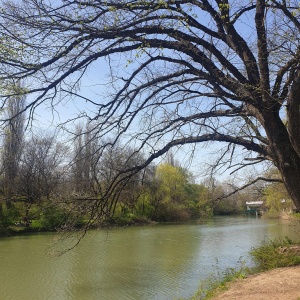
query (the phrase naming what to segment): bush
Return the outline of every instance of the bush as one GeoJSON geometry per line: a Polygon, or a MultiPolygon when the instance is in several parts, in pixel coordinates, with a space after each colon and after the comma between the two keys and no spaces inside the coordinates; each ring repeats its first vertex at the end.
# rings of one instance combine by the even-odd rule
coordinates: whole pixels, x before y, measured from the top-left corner
{"type": "Polygon", "coordinates": [[[160,208],[156,213],[156,217],[152,219],[155,221],[162,222],[183,222],[188,220],[191,219],[191,212],[188,207],[178,204],[163,203],[160,207],[160,208]]]}
{"type": "Polygon", "coordinates": [[[298,244],[286,237],[282,242],[282,240],[268,241],[263,243],[263,245],[257,248],[253,249],[250,253],[254,260],[256,264],[257,271],[263,271],[272,269],[280,267],[285,267],[297,265],[300,265],[300,244],[298,244]]]}
{"type": "Polygon", "coordinates": [[[54,230],[62,225],[66,220],[66,212],[62,209],[54,205],[53,205],[46,207],[41,214],[40,218],[38,221],[42,228],[46,230],[54,230]]]}
{"type": "Polygon", "coordinates": [[[5,206],[7,205],[2,205],[2,209],[0,211],[0,227],[5,228],[9,227],[10,225],[14,225],[15,222],[19,221],[20,218],[21,220],[21,216],[19,211],[17,207],[16,207],[13,203],[9,209],[5,206]]]}

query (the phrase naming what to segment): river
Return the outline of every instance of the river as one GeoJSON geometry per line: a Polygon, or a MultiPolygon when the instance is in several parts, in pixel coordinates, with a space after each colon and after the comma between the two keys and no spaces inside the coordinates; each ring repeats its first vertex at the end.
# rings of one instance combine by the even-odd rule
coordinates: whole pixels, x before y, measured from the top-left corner
{"type": "Polygon", "coordinates": [[[200,282],[206,279],[217,270],[221,271],[228,267],[235,267],[240,259],[249,261],[248,253],[251,248],[260,244],[262,240],[290,235],[295,228],[276,220],[270,220],[241,217],[216,217],[197,224],[185,224],[159,225],[103,230],[94,230],[88,233],[82,241],[76,248],[61,256],[56,256],[50,253],[61,245],[53,245],[53,240],[59,235],[50,233],[33,234],[0,239],[0,300],[44,300],[48,299],[59,300],[112,300],[135,299],[140,300],[188,298],[194,294],[200,282]]]}

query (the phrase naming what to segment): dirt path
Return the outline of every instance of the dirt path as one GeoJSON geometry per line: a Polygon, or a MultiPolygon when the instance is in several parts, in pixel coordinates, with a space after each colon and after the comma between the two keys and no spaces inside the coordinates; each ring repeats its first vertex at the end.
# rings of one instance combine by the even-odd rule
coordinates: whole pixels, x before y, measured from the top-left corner
{"type": "Polygon", "coordinates": [[[300,299],[300,266],[296,266],[298,267],[281,268],[251,276],[245,279],[238,280],[230,285],[228,290],[218,295],[214,300],[224,300],[222,299],[231,300],[295,300],[300,299]]]}

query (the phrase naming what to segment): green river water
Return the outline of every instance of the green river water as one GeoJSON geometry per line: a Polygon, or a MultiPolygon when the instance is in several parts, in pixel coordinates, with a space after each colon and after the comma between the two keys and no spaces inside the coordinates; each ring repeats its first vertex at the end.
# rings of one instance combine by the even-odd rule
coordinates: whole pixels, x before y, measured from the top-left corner
{"type": "Polygon", "coordinates": [[[295,226],[289,226],[277,220],[270,220],[240,217],[216,217],[198,224],[159,225],[91,231],[76,248],[61,256],[50,254],[62,244],[53,245],[53,241],[59,235],[48,233],[20,236],[0,239],[0,300],[73,300],[97,299],[101,300],[144,299],[171,299],[188,298],[194,294],[201,281],[206,279],[214,272],[223,270],[227,267],[234,267],[240,259],[249,260],[248,253],[251,248],[258,245],[263,240],[294,234],[295,226]]]}

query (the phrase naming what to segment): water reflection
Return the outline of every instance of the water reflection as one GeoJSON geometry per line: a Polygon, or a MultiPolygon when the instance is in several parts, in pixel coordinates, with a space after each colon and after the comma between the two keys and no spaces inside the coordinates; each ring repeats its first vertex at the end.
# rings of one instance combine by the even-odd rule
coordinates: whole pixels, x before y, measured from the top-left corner
{"type": "Polygon", "coordinates": [[[47,254],[51,248],[53,234],[43,234],[0,239],[0,299],[42,299],[81,299],[172,299],[191,296],[195,291],[200,281],[208,277],[217,268],[234,267],[241,256],[246,257],[249,250],[265,238],[283,237],[291,233],[295,228],[275,221],[259,219],[218,217],[200,224],[165,225],[96,231],[91,231],[79,246],[61,257],[54,257],[47,254]]]}
{"type": "Polygon", "coordinates": [[[102,232],[92,232],[86,240],[76,250],[76,259],[77,263],[75,271],[78,276],[74,281],[75,294],[80,295],[79,299],[90,299],[86,292],[92,290],[95,296],[104,299],[156,299],[165,295],[167,300],[169,294],[178,289],[180,283],[179,279],[192,258],[197,254],[197,246],[200,242],[199,235],[194,236],[191,231],[184,226],[157,226],[153,227],[144,227],[115,230],[110,231],[107,236],[103,236],[102,232]],[[80,274],[87,274],[84,278],[80,274]]]}

